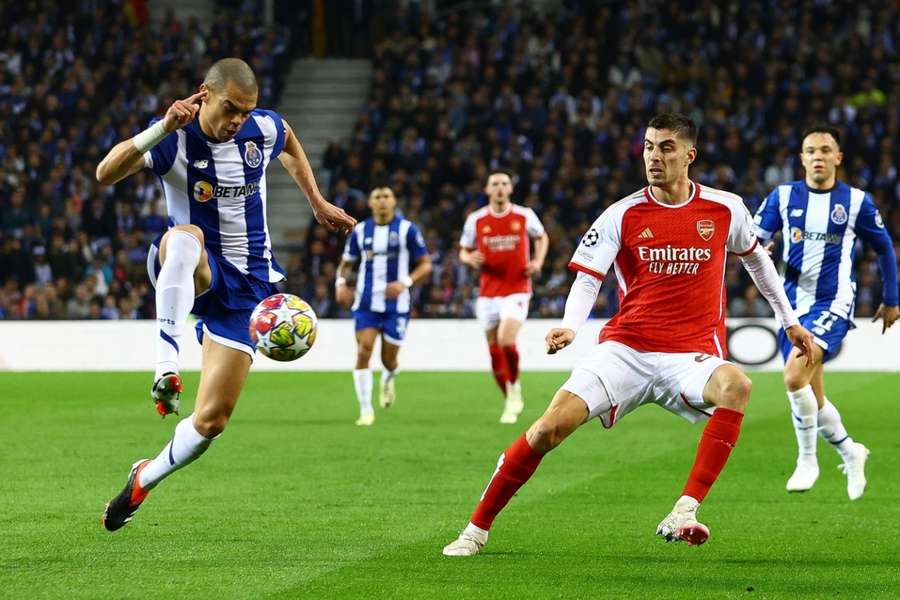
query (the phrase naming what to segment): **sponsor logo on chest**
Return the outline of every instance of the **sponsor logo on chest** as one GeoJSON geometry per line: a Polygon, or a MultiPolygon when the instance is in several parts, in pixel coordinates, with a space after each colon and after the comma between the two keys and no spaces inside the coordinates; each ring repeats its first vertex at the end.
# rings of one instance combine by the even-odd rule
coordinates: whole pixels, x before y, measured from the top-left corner
{"type": "Polygon", "coordinates": [[[639,261],[647,264],[647,268],[650,273],[665,275],[699,275],[701,265],[711,260],[712,256],[712,249],[691,246],[685,247],[673,246],[668,244],[662,247],[637,246],[634,251],[639,261]]]}

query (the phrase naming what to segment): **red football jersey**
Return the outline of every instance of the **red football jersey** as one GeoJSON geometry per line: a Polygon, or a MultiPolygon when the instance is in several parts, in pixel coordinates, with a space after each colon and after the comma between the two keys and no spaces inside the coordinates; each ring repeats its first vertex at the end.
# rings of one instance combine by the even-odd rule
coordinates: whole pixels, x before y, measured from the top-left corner
{"type": "Polygon", "coordinates": [[[530,238],[544,234],[544,228],[532,209],[511,204],[504,213],[493,213],[488,205],[469,214],[465,222],[460,242],[461,247],[472,250],[477,249],[485,255],[485,261],[481,270],[479,296],[484,297],[505,296],[518,293],[531,293],[531,281],[525,270],[530,258],[530,238]]]}
{"type": "Polygon", "coordinates": [[[601,279],[613,265],[619,285],[620,309],[601,331],[600,341],[615,340],[639,351],[676,353],[696,352],[725,357],[725,260],[728,252],[744,255],[752,251],[757,243],[752,218],[739,196],[693,183],[692,196],[684,203],[674,206],[658,203],[648,186],[609,207],[595,222],[582,239],[569,265],[571,269],[586,272],[601,279]]]}

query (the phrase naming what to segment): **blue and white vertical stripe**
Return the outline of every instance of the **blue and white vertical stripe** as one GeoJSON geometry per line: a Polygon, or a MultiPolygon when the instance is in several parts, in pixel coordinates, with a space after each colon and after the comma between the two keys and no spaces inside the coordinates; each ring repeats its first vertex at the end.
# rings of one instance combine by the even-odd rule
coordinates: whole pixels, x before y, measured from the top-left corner
{"type": "Polygon", "coordinates": [[[280,116],[272,111],[255,109],[233,140],[219,142],[206,136],[196,120],[171,134],[144,156],[146,165],[161,177],[166,199],[170,225],[195,224],[203,230],[207,251],[220,255],[242,273],[263,281],[276,282],[284,279],[284,273],[273,258],[266,216],[266,168],[284,147],[284,127],[280,116]]]}
{"type": "Polygon", "coordinates": [[[389,282],[397,281],[409,276],[411,260],[417,260],[427,252],[422,236],[417,227],[410,220],[397,216],[389,224],[377,225],[371,218],[357,224],[346,243],[343,258],[347,261],[355,261],[361,259],[357,278],[356,293],[353,310],[365,310],[382,313],[386,312],[404,314],[410,312],[410,295],[408,290],[404,290],[395,300],[386,298],[385,291],[389,282]]]}

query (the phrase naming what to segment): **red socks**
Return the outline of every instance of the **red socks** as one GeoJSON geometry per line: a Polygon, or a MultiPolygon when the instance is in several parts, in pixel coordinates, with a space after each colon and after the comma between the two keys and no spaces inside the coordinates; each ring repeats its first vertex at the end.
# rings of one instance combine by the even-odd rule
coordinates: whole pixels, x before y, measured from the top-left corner
{"type": "Polygon", "coordinates": [[[498,462],[498,467],[483,494],[470,519],[471,523],[484,530],[489,530],[497,514],[502,510],[517,491],[532,475],[543,457],[532,449],[528,444],[524,433],[502,454],[498,462]]]}
{"type": "Polygon", "coordinates": [[[510,380],[507,362],[507,356],[502,347],[497,344],[489,344],[489,348],[491,359],[493,374],[498,385],[505,396],[506,393],[506,383],[510,380]]]}
{"type": "Polygon", "coordinates": [[[711,487],[724,467],[739,436],[743,413],[725,408],[717,408],[708,422],[703,432],[699,443],[695,461],[682,494],[702,502],[711,487]]]}
{"type": "Polygon", "coordinates": [[[515,345],[501,346],[506,358],[508,373],[508,378],[510,382],[514,383],[518,381],[519,373],[519,354],[515,345]]]}

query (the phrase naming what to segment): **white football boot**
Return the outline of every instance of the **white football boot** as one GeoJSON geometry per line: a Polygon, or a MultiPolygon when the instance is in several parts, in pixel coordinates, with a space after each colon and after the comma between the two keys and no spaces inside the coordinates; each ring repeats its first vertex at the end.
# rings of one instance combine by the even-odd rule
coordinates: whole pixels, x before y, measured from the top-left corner
{"type": "Polygon", "coordinates": [[[700,505],[694,498],[683,496],[678,499],[671,512],[658,524],[656,534],[662,537],[668,542],[686,541],[691,546],[704,544],[710,536],[709,528],[697,520],[696,513],[700,505]]]}
{"type": "Polygon", "coordinates": [[[370,426],[374,424],[374,414],[362,414],[355,422],[355,426],[370,426]]]}
{"type": "Polygon", "coordinates": [[[382,408],[388,408],[392,406],[395,400],[395,392],[394,377],[382,377],[380,384],[379,403],[382,408]]]}
{"type": "Polygon", "coordinates": [[[487,540],[487,532],[482,536],[477,533],[465,530],[459,534],[458,538],[443,548],[442,554],[445,556],[473,556],[479,553],[484,546],[487,540]]]}
{"type": "Polygon", "coordinates": [[[514,383],[507,382],[506,387],[506,399],[503,413],[500,419],[500,423],[507,424],[512,424],[516,423],[519,416],[522,412],[524,408],[524,403],[522,395],[521,385],[520,380],[514,383]]]}
{"type": "Polygon", "coordinates": [[[789,492],[804,492],[810,490],[818,479],[820,471],[815,455],[798,457],[795,470],[787,482],[786,489],[789,492]]]}
{"type": "Polygon", "coordinates": [[[855,442],[853,444],[852,455],[845,459],[843,464],[837,466],[847,477],[847,491],[850,500],[855,500],[860,498],[863,494],[867,483],[864,470],[866,462],[870,452],[863,444],[855,442]]]}

